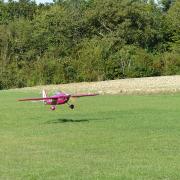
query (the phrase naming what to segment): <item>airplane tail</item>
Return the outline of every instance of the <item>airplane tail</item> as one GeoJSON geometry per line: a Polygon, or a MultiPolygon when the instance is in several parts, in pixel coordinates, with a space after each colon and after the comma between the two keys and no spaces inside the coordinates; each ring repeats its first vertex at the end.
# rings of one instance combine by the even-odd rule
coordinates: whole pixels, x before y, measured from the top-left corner
{"type": "MultiPolygon", "coordinates": [[[[42,93],[42,97],[45,98],[47,97],[47,93],[43,88],[42,93]]],[[[46,105],[46,100],[44,100],[43,101],[46,105]]]]}
{"type": "Polygon", "coordinates": [[[42,93],[42,97],[45,98],[47,97],[47,93],[43,88],[42,93]]]}

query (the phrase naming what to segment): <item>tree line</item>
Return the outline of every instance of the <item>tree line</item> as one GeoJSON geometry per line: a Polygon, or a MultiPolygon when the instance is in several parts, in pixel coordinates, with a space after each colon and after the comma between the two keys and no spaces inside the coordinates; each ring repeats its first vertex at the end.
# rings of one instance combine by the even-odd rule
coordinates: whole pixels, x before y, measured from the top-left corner
{"type": "Polygon", "coordinates": [[[180,74],[180,0],[159,0],[158,3],[150,0],[56,0],[52,3],[41,4],[37,4],[33,1],[27,0],[11,1],[5,2],[1,0],[0,3],[0,89],[30,86],[45,84],[53,84],[88,81],[96,81],[123,78],[168,75],[180,74]]]}

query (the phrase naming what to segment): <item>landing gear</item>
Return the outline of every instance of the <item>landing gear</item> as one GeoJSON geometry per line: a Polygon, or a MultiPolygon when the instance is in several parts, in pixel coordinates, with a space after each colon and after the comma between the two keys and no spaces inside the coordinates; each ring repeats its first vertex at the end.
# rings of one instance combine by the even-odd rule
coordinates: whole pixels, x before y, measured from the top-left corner
{"type": "Polygon", "coordinates": [[[70,109],[74,109],[74,105],[72,104],[70,105],[69,106],[70,109]]]}
{"type": "Polygon", "coordinates": [[[50,108],[52,111],[56,110],[56,106],[51,106],[51,108],[50,108]]]}
{"type": "Polygon", "coordinates": [[[74,109],[76,107],[72,104],[67,103],[70,109],[74,109]]]}

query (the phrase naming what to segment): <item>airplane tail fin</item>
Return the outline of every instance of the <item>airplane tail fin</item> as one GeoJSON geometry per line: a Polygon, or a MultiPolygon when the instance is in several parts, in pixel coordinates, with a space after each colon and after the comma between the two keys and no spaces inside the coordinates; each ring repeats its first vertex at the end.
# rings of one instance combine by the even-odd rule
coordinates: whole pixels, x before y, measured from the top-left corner
{"type": "MultiPolygon", "coordinates": [[[[45,98],[47,97],[47,93],[43,88],[42,93],[42,97],[45,98]]],[[[48,103],[46,101],[46,100],[43,100],[44,104],[48,103]]]]}
{"type": "Polygon", "coordinates": [[[42,97],[45,98],[47,97],[47,92],[43,89],[42,93],[42,97]]]}

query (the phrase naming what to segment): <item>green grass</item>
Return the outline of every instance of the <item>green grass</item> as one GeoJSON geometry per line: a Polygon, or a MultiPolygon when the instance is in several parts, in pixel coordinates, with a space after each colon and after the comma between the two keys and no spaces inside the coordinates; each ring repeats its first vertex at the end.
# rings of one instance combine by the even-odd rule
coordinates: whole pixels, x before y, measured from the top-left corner
{"type": "Polygon", "coordinates": [[[120,179],[124,180],[135,179],[165,179],[180,180],[180,95],[160,95],[138,96],[102,96],[78,99],[76,103],[76,109],[72,111],[66,106],[58,106],[57,110],[53,112],[49,110],[49,106],[45,106],[40,103],[22,102],[17,102],[16,98],[39,96],[39,93],[11,91],[0,91],[0,179],[29,179],[33,180],[56,179],[120,179]]]}

